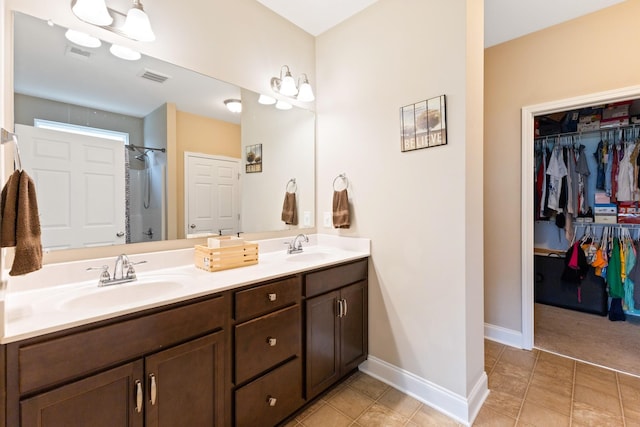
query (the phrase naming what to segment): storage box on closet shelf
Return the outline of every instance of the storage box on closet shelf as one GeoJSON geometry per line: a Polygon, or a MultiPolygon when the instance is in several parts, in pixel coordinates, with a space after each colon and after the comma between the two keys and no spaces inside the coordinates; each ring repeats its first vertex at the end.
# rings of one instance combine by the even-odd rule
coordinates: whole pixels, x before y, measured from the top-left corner
{"type": "Polygon", "coordinates": [[[207,239],[207,246],[199,245],[195,245],[195,264],[197,268],[212,272],[258,264],[258,243],[248,242],[241,238],[230,236],[220,236],[207,239]]]}

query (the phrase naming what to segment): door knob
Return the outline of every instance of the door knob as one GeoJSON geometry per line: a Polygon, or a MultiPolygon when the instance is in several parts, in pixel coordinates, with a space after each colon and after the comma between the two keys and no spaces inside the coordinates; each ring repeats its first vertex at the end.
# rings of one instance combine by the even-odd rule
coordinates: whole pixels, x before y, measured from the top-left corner
{"type": "Polygon", "coordinates": [[[277,399],[271,396],[268,396],[267,400],[267,404],[272,407],[276,405],[277,401],[277,399]]]}
{"type": "Polygon", "coordinates": [[[123,237],[125,233],[121,231],[121,232],[116,233],[116,236],[119,237],[123,237]]]}
{"type": "Polygon", "coordinates": [[[276,346],[277,342],[277,339],[272,337],[268,337],[267,339],[267,343],[272,347],[276,346]]]}
{"type": "Polygon", "coordinates": [[[269,293],[268,296],[268,300],[271,302],[273,302],[277,300],[277,294],[275,293],[269,293]]]}
{"type": "Polygon", "coordinates": [[[195,224],[191,224],[190,227],[191,229],[195,229],[196,227],[196,225],[195,224]]]}

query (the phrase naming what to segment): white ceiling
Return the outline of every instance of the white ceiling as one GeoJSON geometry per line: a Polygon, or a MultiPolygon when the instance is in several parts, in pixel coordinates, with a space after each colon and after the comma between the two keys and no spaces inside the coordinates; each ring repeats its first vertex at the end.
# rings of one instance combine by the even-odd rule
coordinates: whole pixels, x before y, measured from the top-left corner
{"type": "MultiPolygon", "coordinates": [[[[624,0],[485,0],[485,47],[489,47],[556,24],[587,14],[623,1],[624,0]]],[[[377,0],[256,0],[309,33],[316,36],[322,33],[376,2],[377,0]]]]}

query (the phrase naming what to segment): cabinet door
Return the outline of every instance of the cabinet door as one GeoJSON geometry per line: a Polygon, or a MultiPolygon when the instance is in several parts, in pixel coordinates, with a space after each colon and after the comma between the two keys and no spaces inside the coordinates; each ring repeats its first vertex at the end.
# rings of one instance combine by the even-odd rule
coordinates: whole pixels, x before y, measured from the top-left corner
{"type": "Polygon", "coordinates": [[[200,427],[220,426],[224,424],[224,347],[224,332],[220,331],[169,349],[146,358],[146,427],[157,427],[196,426],[200,427]]]}
{"type": "Polygon", "coordinates": [[[367,290],[366,281],[362,281],[340,289],[340,297],[343,301],[344,309],[343,315],[340,319],[340,371],[342,375],[354,369],[366,359],[368,349],[367,332],[368,313],[367,310],[367,290]]]}
{"type": "Polygon", "coordinates": [[[334,291],[323,295],[307,299],[305,303],[307,320],[306,327],[306,385],[307,399],[314,397],[336,381],[340,376],[338,359],[339,341],[339,320],[336,309],[339,292],[334,291]]]}
{"type": "Polygon", "coordinates": [[[142,396],[142,384],[143,364],[140,360],[135,362],[101,373],[25,400],[20,403],[21,418],[23,427],[143,427],[142,396]],[[138,392],[140,396],[140,406],[137,407],[138,392]]]}

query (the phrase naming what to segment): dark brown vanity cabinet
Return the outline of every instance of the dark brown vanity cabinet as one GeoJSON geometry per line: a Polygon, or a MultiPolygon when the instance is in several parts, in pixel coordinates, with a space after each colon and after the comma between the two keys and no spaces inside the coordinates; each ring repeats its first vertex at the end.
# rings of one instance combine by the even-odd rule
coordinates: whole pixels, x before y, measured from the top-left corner
{"type": "Polygon", "coordinates": [[[367,336],[368,332],[367,291],[367,259],[306,274],[305,278],[306,346],[306,399],[312,399],[355,368],[366,359],[368,346],[367,336]]]}
{"type": "Polygon", "coordinates": [[[226,339],[223,328],[228,317],[224,296],[207,300],[116,323],[108,324],[45,340],[31,340],[7,345],[8,379],[7,425],[38,427],[102,426],[107,427],[172,427],[180,425],[207,426],[225,426],[225,407],[229,400],[225,391],[226,339]],[[20,404],[11,405],[18,399],[20,404]]]}
{"type": "Polygon", "coordinates": [[[294,412],[304,404],[302,385],[302,322],[300,277],[296,276],[235,292],[234,361],[234,379],[235,425],[239,427],[273,426],[294,412]]]}

